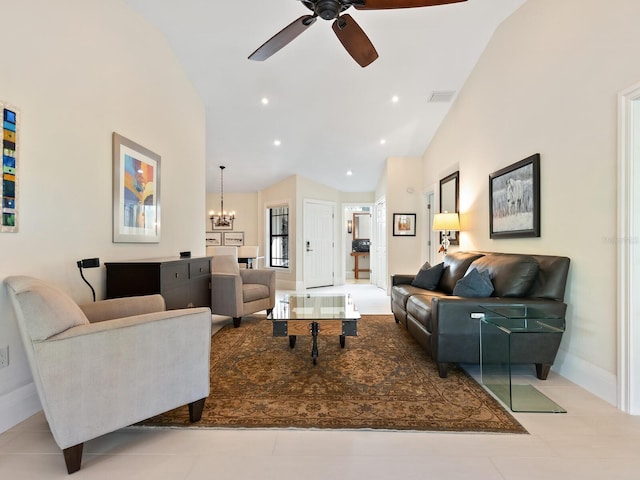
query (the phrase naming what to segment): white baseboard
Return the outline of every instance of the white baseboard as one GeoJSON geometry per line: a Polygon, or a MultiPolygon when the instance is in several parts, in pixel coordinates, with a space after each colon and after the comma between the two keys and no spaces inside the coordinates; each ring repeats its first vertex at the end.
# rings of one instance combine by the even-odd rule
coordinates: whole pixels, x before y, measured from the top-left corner
{"type": "Polygon", "coordinates": [[[38,397],[35,386],[32,382],[0,397],[0,433],[5,432],[41,410],[42,410],[41,404],[38,397]]]}
{"type": "Polygon", "coordinates": [[[615,375],[565,351],[559,349],[553,368],[554,371],[593,394],[611,404],[619,408],[617,400],[617,379],[615,375]]]}

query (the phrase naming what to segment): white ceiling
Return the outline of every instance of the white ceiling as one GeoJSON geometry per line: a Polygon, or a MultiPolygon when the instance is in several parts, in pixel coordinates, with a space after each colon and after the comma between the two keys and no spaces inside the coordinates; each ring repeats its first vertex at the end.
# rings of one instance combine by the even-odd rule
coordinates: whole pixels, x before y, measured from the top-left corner
{"type": "Polygon", "coordinates": [[[377,11],[347,10],[367,34],[379,53],[379,59],[363,69],[347,54],[331,29],[331,23],[320,19],[299,37],[265,62],[249,61],[247,56],[290,22],[311,12],[298,0],[124,0],[163,33],[204,102],[207,121],[206,132],[207,192],[218,192],[220,188],[220,165],[226,165],[224,176],[225,191],[247,192],[260,190],[296,173],[344,192],[369,192],[375,189],[387,157],[422,155],[452,103],[428,103],[432,92],[460,90],[497,26],[527,0],[475,0],[443,6],[377,11]],[[396,104],[390,100],[395,94],[400,98],[396,104]],[[261,103],[263,96],[269,99],[268,106],[261,103]],[[275,139],[282,141],[279,147],[273,145],[275,139]]]}

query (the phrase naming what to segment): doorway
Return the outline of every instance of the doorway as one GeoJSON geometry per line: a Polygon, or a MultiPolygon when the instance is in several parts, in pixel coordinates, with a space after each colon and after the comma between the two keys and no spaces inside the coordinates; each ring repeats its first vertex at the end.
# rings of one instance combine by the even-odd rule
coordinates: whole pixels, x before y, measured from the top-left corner
{"type": "Polygon", "coordinates": [[[305,288],[311,288],[334,285],[334,268],[335,264],[334,233],[335,203],[327,202],[304,200],[304,229],[303,240],[304,264],[303,280],[305,288]]]}
{"type": "Polygon", "coordinates": [[[633,415],[640,415],[640,326],[638,322],[640,315],[640,232],[640,83],[619,94],[619,144],[618,189],[618,330],[618,369],[617,373],[618,393],[618,408],[633,415]]]}
{"type": "Polygon", "coordinates": [[[372,270],[370,258],[370,251],[372,244],[372,217],[371,213],[374,207],[370,204],[343,204],[343,223],[344,227],[343,248],[343,256],[344,272],[343,279],[344,283],[370,283],[372,270]]]}

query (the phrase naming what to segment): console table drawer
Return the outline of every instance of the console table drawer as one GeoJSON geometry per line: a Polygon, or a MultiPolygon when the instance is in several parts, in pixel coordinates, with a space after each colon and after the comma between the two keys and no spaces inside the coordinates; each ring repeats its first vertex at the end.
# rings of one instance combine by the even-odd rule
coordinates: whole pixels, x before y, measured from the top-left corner
{"type": "Polygon", "coordinates": [[[209,259],[207,259],[194,261],[189,264],[190,274],[190,278],[207,277],[211,274],[211,262],[209,259]]]}
{"type": "Polygon", "coordinates": [[[161,268],[161,283],[165,286],[170,288],[171,287],[189,281],[189,265],[185,263],[171,263],[161,268]]]}

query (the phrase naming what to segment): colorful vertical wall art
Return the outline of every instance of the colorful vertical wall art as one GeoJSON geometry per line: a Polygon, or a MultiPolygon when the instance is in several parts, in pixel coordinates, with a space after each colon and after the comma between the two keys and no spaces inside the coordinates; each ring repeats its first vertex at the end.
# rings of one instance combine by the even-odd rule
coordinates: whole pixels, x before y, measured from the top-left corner
{"type": "Polygon", "coordinates": [[[18,157],[17,153],[18,129],[18,113],[17,109],[7,104],[0,101],[0,109],[2,112],[2,182],[0,188],[0,195],[2,199],[1,209],[0,232],[18,232],[18,227],[17,195],[18,157]]]}

